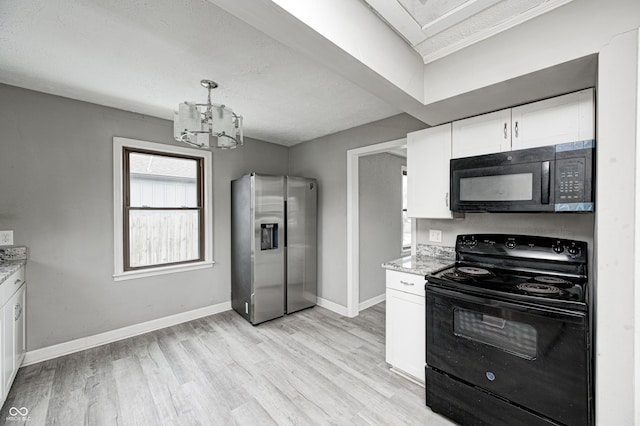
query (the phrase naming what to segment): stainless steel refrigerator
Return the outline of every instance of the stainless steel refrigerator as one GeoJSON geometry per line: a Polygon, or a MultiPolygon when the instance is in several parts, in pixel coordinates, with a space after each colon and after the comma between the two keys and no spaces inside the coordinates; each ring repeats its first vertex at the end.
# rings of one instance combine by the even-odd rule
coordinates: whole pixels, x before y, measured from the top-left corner
{"type": "Polygon", "coordinates": [[[270,176],[253,173],[232,181],[231,243],[232,255],[232,308],[254,325],[315,305],[317,296],[317,183],[315,179],[296,177],[270,176]]]}

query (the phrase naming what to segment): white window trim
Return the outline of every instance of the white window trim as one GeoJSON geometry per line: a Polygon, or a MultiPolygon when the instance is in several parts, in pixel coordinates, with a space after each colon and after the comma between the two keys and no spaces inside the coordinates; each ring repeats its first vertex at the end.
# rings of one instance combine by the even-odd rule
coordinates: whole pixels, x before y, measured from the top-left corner
{"type": "MultiPolygon", "coordinates": [[[[401,232],[401,255],[403,256],[411,254],[413,243],[415,233],[414,230],[414,219],[411,217],[412,225],[411,242],[408,246],[404,246],[404,219],[405,218],[401,217],[402,221],[401,232]]],[[[401,174],[407,173],[407,166],[402,164],[401,169],[401,174]]]]}
{"type": "Polygon", "coordinates": [[[120,281],[155,276],[200,269],[211,268],[214,264],[212,251],[213,247],[213,210],[211,193],[212,181],[212,156],[210,151],[151,142],[118,137],[113,137],[113,184],[114,204],[114,281],[120,281]],[[161,266],[132,271],[124,271],[123,248],[124,243],[123,226],[123,214],[124,210],[123,195],[123,151],[125,147],[151,150],[161,152],[199,157],[204,159],[204,243],[205,257],[203,261],[177,265],[161,266]]]}

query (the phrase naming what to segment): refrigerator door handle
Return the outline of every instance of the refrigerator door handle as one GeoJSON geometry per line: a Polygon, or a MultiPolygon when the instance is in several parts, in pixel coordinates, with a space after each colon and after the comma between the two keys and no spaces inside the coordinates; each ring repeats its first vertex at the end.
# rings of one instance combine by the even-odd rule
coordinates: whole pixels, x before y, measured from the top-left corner
{"type": "Polygon", "coordinates": [[[287,206],[287,201],[285,196],[284,203],[284,248],[288,247],[288,242],[287,238],[288,234],[287,228],[288,226],[288,222],[287,211],[288,213],[287,206]]]}

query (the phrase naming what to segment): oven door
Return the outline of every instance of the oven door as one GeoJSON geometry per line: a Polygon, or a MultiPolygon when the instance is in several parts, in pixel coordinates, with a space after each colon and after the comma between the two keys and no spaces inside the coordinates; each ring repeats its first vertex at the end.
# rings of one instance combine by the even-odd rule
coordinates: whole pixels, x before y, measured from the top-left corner
{"type": "Polygon", "coordinates": [[[537,307],[479,297],[427,284],[427,317],[427,364],[432,368],[563,424],[572,425],[589,425],[589,352],[586,314],[553,308],[537,307]]]}
{"type": "Polygon", "coordinates": [[[481,211],[504,212],[533,211],[553,211],[555,207],[552,202],[554,188],[551,184],[554,159],[553,146],[535,149],[456,159],[451,160],[451,209],[455,211],[481,211]]]}

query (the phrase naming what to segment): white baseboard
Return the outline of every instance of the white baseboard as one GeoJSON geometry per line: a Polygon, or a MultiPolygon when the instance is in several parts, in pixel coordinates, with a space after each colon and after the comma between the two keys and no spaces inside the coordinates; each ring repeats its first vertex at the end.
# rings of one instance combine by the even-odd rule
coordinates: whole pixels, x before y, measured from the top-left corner
{"type": "MultiPolygon", "coordinates": [[[[348,316],[348,311],[347,307],[325,299],[318,297],[317,300],[317,305],[343,316],[348,316]]],[[[359,303],[359,311],[361,311],[377,304],[385,300],[386,300],[386,292],[380,295],[363,302],[359,303]]]]}
{"type": "Polygon", "coordinates": [[[424,381],[413,376],[400,370],[398,370],[391,366],[390,371],[391,371],[400,376],[406,379],[411,381],[416,384],[424,388],[426,386],[425,385],[424,381]]]}
{"type": "Polygon", "coordinates": [[[343,316],[347,316],[348,312],[347,307],[328,300],[323,298],[317,297],[317,305],[324,308],[339,314],[343,316]]]}
{"type": "Polygon", "coordinates": [[[386,300],[386,292],[382,294],[360,303],[359,306],[359,311],[360,311],[364,310],[381,302],[386,300]]]}
{"type": "Polygon", "coordinates": [[[89,336],[50,346],[26,352],[22,366],[29,365],[66,355],[109,343],[146,333],[160,329],[229,310],[231,309],[231,302],[229,301],[157,319],[89,336]]]}

